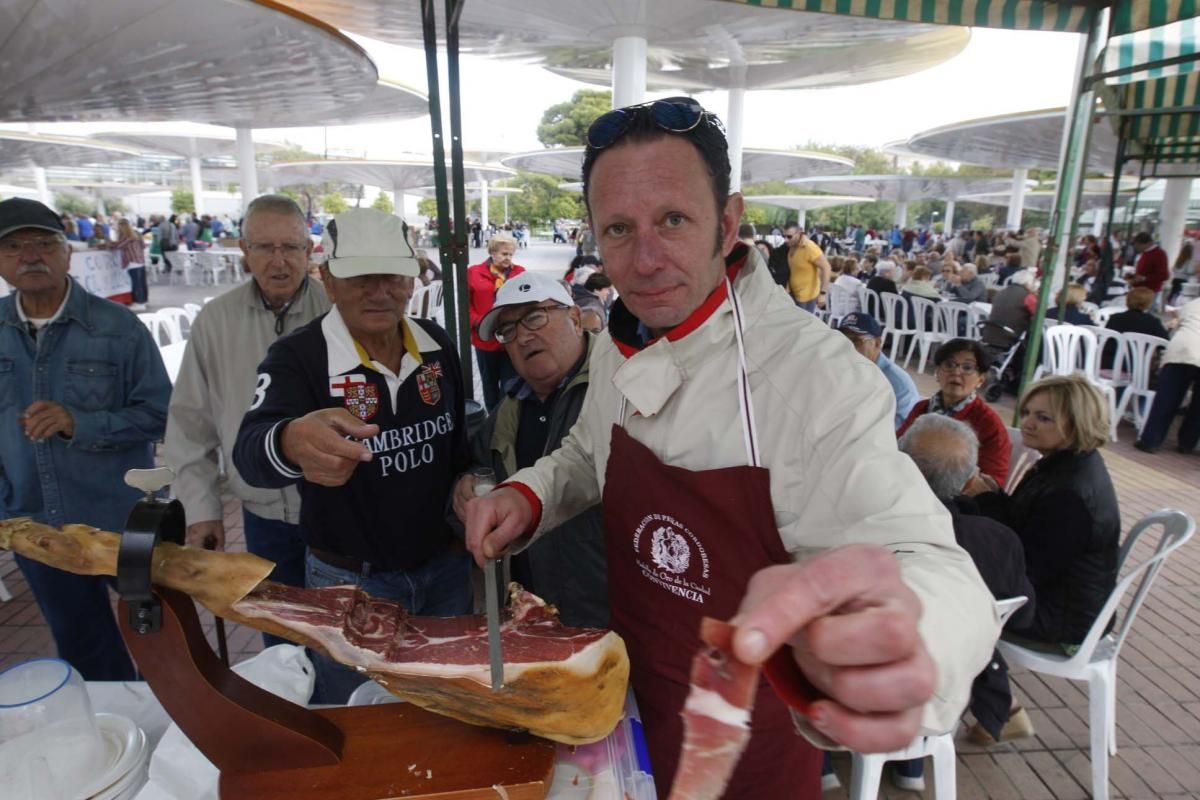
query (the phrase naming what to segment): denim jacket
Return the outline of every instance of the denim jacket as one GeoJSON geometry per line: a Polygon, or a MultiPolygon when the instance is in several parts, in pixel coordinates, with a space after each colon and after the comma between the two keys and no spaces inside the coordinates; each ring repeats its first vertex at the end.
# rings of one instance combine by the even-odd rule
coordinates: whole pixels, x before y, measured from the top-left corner
{"type": "Polygon", "coordinates": [[[79,522],[110,531],[122,531],[129,512],[142,493],[125,485],[122,477],[128,469],[153,467],[153,443],[163,437],[171,386],[158,350],[146,327],[125,308],[91,294],[73,281],[65,307],[59,317],[42,329],[35,340],[18,314],[16,292],[0,300],[0,518],[27,516],[53,526],[79,522]],[[74,436],[69,440],[57,434],[35,444],[25,437],[19,418],[34,400],[50,400],[62,404],[74,418],[74,436]]]}

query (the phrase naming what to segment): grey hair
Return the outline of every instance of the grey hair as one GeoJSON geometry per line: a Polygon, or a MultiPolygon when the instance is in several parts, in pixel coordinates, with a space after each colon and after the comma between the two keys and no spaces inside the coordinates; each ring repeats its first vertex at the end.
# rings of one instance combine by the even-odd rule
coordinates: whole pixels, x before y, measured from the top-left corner
{"type": "Polygon", "coordinates": [[[960,494],[976,470],[979,446],[977,437],[973,429],[965,423],[940,414],[924,414],[918,418],[899,440],[899,449],[912,459],[937,497],[943,500],[948,500],[960,494]],[[937,437],[945,444],[930,446],[929,436],[937,437]]]}
{"type": "Polygon", "coordinates": [[[1033,270],[1029,269],[1022,269],[1015,272],[1011,277],[1009,282],[1012,284],[1022,286],[1030,290],[1035,282],[1035,275],[1033,270]]]}
{"type": "Polygon", "coordinates": [[[876,270],[879,275],[895,274],[896,269],[896,265],[894,261],[888,260],[882,260],[877,263],[876,270]]]}
{"type": "Polygon", "coordinates": [[[961,268],[961,272],[966,273],[971,273],[969,274],[975,277],[978,273],[977,267],[972,263],[964,263],[961,268]]]}
{"type": "Polygon", "coordinates": [[[253,215],[257,213],[271,213],[281,215],[294,215],[299,223],[307,232],[309,227],[306,215],[296,201],[284,195],[274,194],[264,194],[251,201],[246,210],[242,224],[243,238],[253,215]]]}

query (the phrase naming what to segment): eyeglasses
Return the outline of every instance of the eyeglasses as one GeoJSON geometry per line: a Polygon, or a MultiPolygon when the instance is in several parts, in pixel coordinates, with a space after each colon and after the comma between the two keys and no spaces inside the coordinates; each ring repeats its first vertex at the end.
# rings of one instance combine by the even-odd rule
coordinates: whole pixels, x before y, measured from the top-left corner
{"type": "Polygon", "coordinates": [[[295,257],[303,253],[307,254],[308,244],[284,243],[279,244],[263,243],[247,243],[247,250],[252,254],[259,257],[268,258],[272,256],[277,249],[282,251],[283,256],[287,258],[295,257]]]}
{"type": "Polygon", "coordinates": [[[609,147],[624,135],[639,115],[649,113],[651,121],[659,128],[672,133],[685,133],[696,128],[706,117],[716,119],[693,99],[686,97],[672,97],[617,109],[607,112],[594,120],[588,130],[587,137],[588,146],[597,150],[609,147]]]}
{"type": "Polygon", "coordinates": [[[47,237],[35,239],[8,239],[0,240],[0,256],[16,257],[27,247],[31,247],[38,253],[43,255],[52,253],[63,244],[64,239],[57,237],[47,237]]]}
{"type": "Polygon", "coordinates": [[[497,326],[494,332],[496,340],[502,344],[506,344],[515,341],[518,324],[530,331],[535,331],[543,328],[549,323],[551,311],[564,310],[566,306],[556,305],[552,306],[535,308],[518,319],[497,326]]]}
{"type": "Polygon", "coordinates": [[[979,366],[974,363],[967,362],[963,363],[952,361],[943,361],[938,367],[946,372],[960,371],[965,375],[972,375],[980,372],[979,366]]]}

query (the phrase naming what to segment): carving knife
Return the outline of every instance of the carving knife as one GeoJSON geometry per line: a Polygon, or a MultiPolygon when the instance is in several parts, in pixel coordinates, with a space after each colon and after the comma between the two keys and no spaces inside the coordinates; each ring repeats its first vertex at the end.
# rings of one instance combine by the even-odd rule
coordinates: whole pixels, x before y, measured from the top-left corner
{"type": "Polygon", "coordinates": [[[492,559],[487,562],[484,569],[485,577],[486,612],[491,684],[492,691],[497,692],[503,685],[503,657],[500,636],[500,615],[499,576],[503,563],[502,559],[492,559]]]}

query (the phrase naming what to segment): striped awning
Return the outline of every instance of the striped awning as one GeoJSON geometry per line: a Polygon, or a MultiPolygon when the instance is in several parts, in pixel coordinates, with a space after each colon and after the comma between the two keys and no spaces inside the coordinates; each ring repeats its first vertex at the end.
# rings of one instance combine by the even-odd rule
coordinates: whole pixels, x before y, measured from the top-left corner
{"type": "Polygon", "coordinates": [[[1103,62],[1103,70],[1107,73],[1134,68],[1143,65],[1151,65],[1145,69],[1124,72],[1111,78],[1110,83],[1121,84],[1160,78],[1195,71],[1200,67],[1200,60],[1173,64],[1162,63],[1200,52],[1200,18],[1190,18],[1156,28],[1113,37],[1109,39],[1103,62]]]}
{"type": "Polygon", "coordinates": [[[1065,0],[726,0],[747,5],[913,22],[1010,29],[1085,33],[1088,29],[1088,9],[1112,5],[1111,31],[1114,36],[1161,26],[1183,19],[1200,16],[1200,0],[1065,0]]]}

